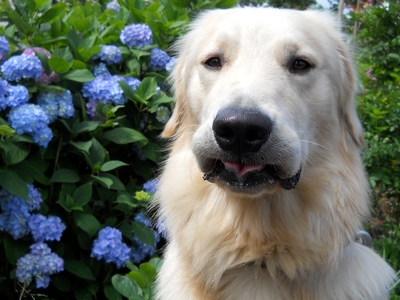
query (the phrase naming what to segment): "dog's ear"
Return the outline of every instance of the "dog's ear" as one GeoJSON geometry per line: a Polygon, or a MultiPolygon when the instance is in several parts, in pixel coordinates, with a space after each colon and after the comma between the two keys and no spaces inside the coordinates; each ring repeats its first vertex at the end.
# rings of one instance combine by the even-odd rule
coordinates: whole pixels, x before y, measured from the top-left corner
{"type": "Polygon", "coordinates": [[[343,119],[347,138],[350,138],[358,147],[364,146],[365,142],[363,129],[357,114],[355,102],[355,98],[357,90],[357,77],[351,59],[351,55],[346,45],[342,42],[337,49],[341,64],[341,83],[342,87],[340,93],[340,101],[339,112],[343,119]]]}
{"type": "Polygon", "coordinates": [[[173,136],[178,130],[183,121],[185,108],[185,103],[184,99],[185,97],[184,86],[185,84],[182,76],[184,69],[183,58],[178,58],[175,65],[170,78],[174,82],[173,87],[175,102],[175,106],[172,115],[166,125],[161,135],[162,137],[167,138],[173,136]]]}

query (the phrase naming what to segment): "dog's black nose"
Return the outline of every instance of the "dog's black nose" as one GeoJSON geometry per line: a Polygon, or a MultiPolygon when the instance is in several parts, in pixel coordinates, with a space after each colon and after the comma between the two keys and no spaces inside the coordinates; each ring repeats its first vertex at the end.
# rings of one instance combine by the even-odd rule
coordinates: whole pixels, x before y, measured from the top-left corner
{"type": "Polygon", "coordinates": [[[224,150],[240,154],[258,151],[261,147],[268,139],[273,128],[273,122],[268,116],[256,110],[252,110],[235,108],[228,107],[219,111],[213,123],[212,129],[213,129],[215,138],[219,146],[224,150]]]}

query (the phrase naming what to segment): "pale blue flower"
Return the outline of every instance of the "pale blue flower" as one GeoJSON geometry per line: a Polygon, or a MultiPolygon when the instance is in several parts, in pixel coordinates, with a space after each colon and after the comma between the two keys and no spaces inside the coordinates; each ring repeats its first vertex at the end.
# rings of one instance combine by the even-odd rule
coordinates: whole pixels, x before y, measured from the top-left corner
{"type": "Polygon", "coordinates": [[[124,96],[123,91],[118,82],[122,77],[116,76],[99,76],[89,82],[84,83],[82,90],[82,95],[90,100],[88,101],[101,101],[105,104],[109,104],[120,105],[124,104],[127,100],[124,96]]]}
{"type": "Polygon", "coordinates": [[[120,35],[120,40],[125,44],[130,47],[136,46],[140,48],[151,44],[152,42],[152,35],[153,35],[151,30],[147,25],[143,24],[133,24],[131,25],[125,26],[120,35]]]}
{"type": "Polygon", "coordinates": [[[120,6],[117,1],[113,1],[109,2],[106,6],[106,9],[110,9],[117,13],[120,11],[120,6]]]}
{"type": "Polygon", "coordinates": [[[134,90],[136,91],[137,87],[140,85],[141,81],[138,79],[133,77],[127,76],[128,77],[124,77],[125,82],[134,90]]]}
{"type": "Polygon", "coordinates": [[[122,54],[120,50],[116,46],[112,45],[105,45],[107,46],[102,46],[102,50],[98,54],[94,56],[94,59],[99,59],[109,65],[112,64],[116,64],[121,62],[122,60],[122,54]]]}
{"type": "Polygon", "coordinates": [[[19,56],[14,56],[10,58],[1,66],[1,70],[6,80],[11,81],[18,81],[24,78],[38,79],[42,75],[43,69],[40,60],[36,56],[26,55],[17,55],[19,56]]]}
{"type": "Polygon", "coordinates": [[[10,86],[7,81],[3,80],[0,77],[0,110],[4,110],[8,105],[8,100],[7,98],[9,94],[9,88],[10,86]]]}
{"type": "Polygon", "coordinates": [[[3,36],[0,36],[0,61],[10,52],[10,48],[8,40],[3,36]]]}
{"type": "Polygon", "coordinates": [[[92,249],[91,256],[96,258],[99,260],[104,259],[108,263],[115,263],[118,268],[120,268],[125,265],[125,261],[129,260],[130,254],[130,249],[126,244],[122,242],[122,233],[118,229],[107,227],[99,231],[98,238],[94,241],[92,249]]]}
{"type": "Polygon", "coordinates": [[[93,74],[97,77],[97,76],[106,75],[111,76],[111,75],[106,66],[104,63],[99,63],[99,65],[95,66],[93,70],[93,74]]]}
{"type": "Polygon", "coordinates": [[[62,222],[60,218],[55,216],[50,216],[46,218],[46,217],[40,214],[34,214],[29,217],[28,222],[28,226],[30,230],[35,242],[39,242],[50,241],[55,240],[60,241],[62,234],[66,227],[62,222]]]}
{"type": "Polygon", "coordinates": [[[16,272],[16,276],[19,282],[27,283],[36,278],[36,288],[45,288],[49,285],[50,281],[50,275],[58,273],[64,270],[64,263],[63,259],[56,254],[51,252],[51,250],[46,244],[42,243],[37,243],[30,246],[31,252],[19,258],[17,262],[16,272]]]}
{"type": "Polygon", "coordinates": [[[46,148],[52,137],[52,133],[48,125],[50,121],[46,113],[40,106],[33,104],[25,104],[21,106],[13,109],[9,112],[9,123],[12,128],[20,135],[26,133],[31,134],[35,142],[41,146],[46,148]]]}
{"type": "Polygon", "coordinates": [[[73,117],[75,110],[73,104],[72,93],[68,90],[64,91],[54,90],[43,92],[38,94],[37,98],[37,102],[40,107],[44,110],[49,118],[50,122],[54,121],[57,117],[68,118],[73,117]]]}
{"type": "Polygon", "coordinates": [[[162,71],[166,69],[166,65],[170,60],[170,58],[166,52],[158,48],[153,48],[155,49],[152,49],[150,57],[150,68],[154,71],[162,71]]]}
{"type": "Polygon", "coordinates": [[[29,94],[28,90],[25,86],[21,85],[15,85],[17,86],[9,85],[9,94],[7,98],[7,106],[13,108],[15,108],[27,103],[28,103],[29,99],[29,94]]]}
{"type": "Polygon", "coordinates": [[[153,180],[149,180],[143,184],[143,190],[149,193],[154,193],[156,192],[159,180],[157,179],[151,179],[153,180]]]}
{"type": "Polygon", "coordinates": [[[167,64],[166,65],[165,69],[167,70],[165,71],[172,72],[173,69],[175,65],[177,59],[175,57],[171,57],[167,64]]]}

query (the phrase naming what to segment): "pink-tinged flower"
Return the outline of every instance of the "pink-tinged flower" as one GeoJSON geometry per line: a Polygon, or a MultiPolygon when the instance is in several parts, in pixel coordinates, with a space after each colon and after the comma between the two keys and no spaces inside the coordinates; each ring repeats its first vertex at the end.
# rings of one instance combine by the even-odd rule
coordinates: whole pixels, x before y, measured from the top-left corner
{"type": "Polygon", "coordinates": [[[366,75],[369,79],[371,76],[371,74],[373,70],[373,68],[371,68],[365,72],[366,75]]]}
{"type": "MultiPolygon", "coordinates": [[[[45,84],[49,84],[53,82],[58,82],[60,79],[60,74],[58,74],[53,71],[52,71],[48,74],[43,70],[42,74],[41,75],[37,81],[45,84]]],[[[46,58],[51,58],[51,53],[45,49],[38,47],[32,47],[34,48],[29,48],[24,51],[22,55],[32,56],[36,56],[35,52],[39,52],[44,54],[48,57],[46,58]]]]}

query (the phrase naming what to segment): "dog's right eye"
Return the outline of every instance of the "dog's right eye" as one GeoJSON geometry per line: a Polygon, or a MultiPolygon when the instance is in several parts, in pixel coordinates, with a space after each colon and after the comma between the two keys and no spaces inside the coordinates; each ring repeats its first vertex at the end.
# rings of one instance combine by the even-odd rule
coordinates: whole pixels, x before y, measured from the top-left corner
{"type": "Polygon", "coordinates": [[[203,64],[207,67],[213,69],[218,69],[222,67],[222,63],[220,58],[218,57],[209,57],[203,64]]]}

